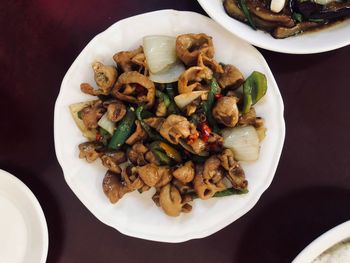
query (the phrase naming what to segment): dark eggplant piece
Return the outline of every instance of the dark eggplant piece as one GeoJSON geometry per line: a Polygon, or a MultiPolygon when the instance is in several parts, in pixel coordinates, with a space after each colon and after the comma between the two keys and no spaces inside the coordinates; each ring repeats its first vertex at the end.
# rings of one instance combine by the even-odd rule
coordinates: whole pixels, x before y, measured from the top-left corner
{"type": "Polygon", "coordinates": [[[294,35],[299,34],[306,31],[319,26],[319,23],[306,21],[307,22],[302,22],[298,23],[293,27],[289,28],[285,27],[278,27],[272,32],[272,36],[275,38],[280,39],[286,38],[294,35]]]}

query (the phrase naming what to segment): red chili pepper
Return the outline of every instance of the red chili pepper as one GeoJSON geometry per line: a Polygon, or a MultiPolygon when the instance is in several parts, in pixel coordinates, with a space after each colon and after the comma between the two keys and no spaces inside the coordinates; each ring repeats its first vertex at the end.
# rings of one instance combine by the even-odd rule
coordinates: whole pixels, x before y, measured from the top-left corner
{"type": "Polygon", "coordinates": [[[216,101],[217,100],[218,100],[224,96],[220,93],[219,93],[215,94],[216,101]]]}
{"type": "Polygon", "coordinates": [[[187,140],[187,144],[191,145],[192,144],[198,139],[199,135],[199,133],[197,132],[194,134],[192,134],[188,136],[187,140]]]}
{"type": "Polygon", "coordinates": [[[96,138],[96,141],[100,141],[102,137],[100,133],[98,131],[96,134],[95,140],[96,138]]]}
{"type": "Polygon", "coordinates": [[[198,127],[201,133],[200,134],[200,138],[205,142],[207,142],[211,133],[211,129],[208,125],[207,122],[200,123],[198,127]]]}

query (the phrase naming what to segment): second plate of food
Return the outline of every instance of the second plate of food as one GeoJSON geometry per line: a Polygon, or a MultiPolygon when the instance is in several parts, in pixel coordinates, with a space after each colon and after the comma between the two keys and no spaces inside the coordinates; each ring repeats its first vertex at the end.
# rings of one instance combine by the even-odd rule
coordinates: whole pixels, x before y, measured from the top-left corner
{"type": "Polygon", "coordinates": [[[318,53],[336,49],[350,44],[350,32],[349,5],[349,1],[330,1],[318,0],[312,1],[274,0],[268,4],[263,1],[217,0],[197,0],[208,14],[212,18],[232,33],[254,45],[265,49],[284,53],[299,54],[305,54],[318,53]],[[252,27],[259,28],[254,30],[252,27]],[[245,8],[241,8],[242,4],[245,8]]]}
{"type": "Polygon", "coordinates": [[[274,176],[283,146],[285,131],[283,112],[283,102],[275,80],[265,60],[255,48],[230,34],[210,19],[197,13],[171,10],[162,10],[125,19],[116,23],[90,41],[74,62],[64,77],[56,103],[54,128],[56,154],[68,185],[87,208],[101,221],[127,235],[150,240],[169,242],[180,242],[195,238],[201,238],[212,234],[233,222],[252,208],[270,184],[274,176]],[[174,82],[171,84],[159,84],[159,82],[174,82]],[[119,164],[128,158],[128,164],[119,164]]]}

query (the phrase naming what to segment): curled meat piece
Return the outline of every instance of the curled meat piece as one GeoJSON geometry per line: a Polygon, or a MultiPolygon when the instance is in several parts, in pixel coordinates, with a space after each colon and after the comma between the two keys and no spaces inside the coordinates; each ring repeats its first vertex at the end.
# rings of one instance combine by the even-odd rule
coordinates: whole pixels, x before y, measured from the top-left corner
{"type": "Polygon", "coordinates": [[[209,58],[213,58],[214,54],[214,49],[212,39],[213,38],[205,34],[201,33],[202,34],[185,34],[177,36],[176,41],[176,52],[178,57],[182,61],[187,65],[194,65],[197,61],[199,54],[203,54],[209,58]]]}
{"type": "Polygon", "coordinates": [[[159,131],[161,127],[165,120],[165,118],[159,117],[149,117],[151,118],[144,119],[144,122],[151,127],[157,130],[158,131],[159,131]]]}
{"type": "Polygon", "coordinates": [[[190,182],[193,180],[195,172],[194,171],[194,165],[192,161],[187,161],[186,163],[178,168],[174,171],[173,172],[173,176],[182,183],[185,184],[190,182]]]}
{"type": "Polygon", "coordinates": [[[218,76],[217,80],[221,88],[226,89],[224,88],[236,89],[240,87],[243,83],[244,82],[244,78],[241,72],[235,66],[228,64],[227,63],[224,67],[223,72],[222,74],[218,74],[218,76]]]}
{"type": "Polygon", "coordinates": [[[213,177],[213,179],[204,178],[203,171],[203,165],[197,164],[195,168],[195,176],[193,181],[194,189],[200,199],[205,200],[210,198],[213,197],[216,192],[222,191],[226,189],[225,185],[223,184],[222,180],[223,179],[218,176],[213,177]]]}
{"type": "Polygon", "coordinates": [[[92,66],[94,73],[94,78],[97,85],[103,92],[103,94],[108,95],[111,90],[117,79],[117,75],[118,75],[116,68],[114,66],[110,66],[104,65],[100,62],[96,62],[92,64],[92,66]]]}
{"type": "Polygon", "coordinates": [[[125,184],[126,188],[130,191],[132,191],[140,189],[144,186],[144,182],[142,180],[139,176],[137,172],[137,168],[133,166],[129,165],[122,171],[122,177],[123,181],[125,184]]]}
{"type": "Polygon", "coordinates": [[[160,129],[160,134],[166,139],[170,142],[174,144],[178,144],[179,143],[179,139],[186,139],[188,136],[197,132],[195,126],[191,123],[185,117],[178,115],[173,114],[169,116],[168,116],[162,125],[160,129]]]}
{"type": "Polygon", "coordinates": [[[159,202],[160,206],[168,216],[177,216],[181,213],[183,204],[182,203],[182,198],[179,192],[176,187],[169,184],[167,184],[161,188],[159,196],[159,202]]]}
{"type": "Polygon", "coordinates": [[[104,152],[101,157],[100,156],[103,165],[111,171],[116,173],[120,174],[122,171],[119,165],[120,164],[126,162],[126,154],[122,151],[106,151],[108,152],[104,152]]]}
{"type": "Polygon", "coordinates": [[[127,139],[125,143],[129,145],[132,145],[139,141],[145,140],[147,138],[147,134],[142,127],[140,121],[138,120],[135,121],[136,127],[136,129],[134,133],[127,139]]]}
{"type": "Polygon", "coordinates": [[[108,197],[111,203],[115,203],[121,199],[129,190],[123,185],[120,179],[120,175],[111,171],[108,170],[105,175],[102,183],[103,191],[107,197],[108,197]]]}
{"type": "Polygon", "coordinates": [[[217,157],[220,159],[222,167],[228,172],[227,177],[230,181],[233,187],[233,188],[242,190],[247,188],[249,182],[245,179],[245,175],[243,170],[238,162],[234,160],[234,156],[232,151],[230,149],[226,149],[217,157]]]}
{"type": "Polygon", "coordinates": [[[140,166],[147,164],[146,156],[149,151],[149,149],[140,142],[136,142],[138,143],[133,144],[127,155],[128,155],[128,158],[132,164],[140,166]]]}
{"type": "Polygon", "coordinates": [[[87,142],[79,144],[78,149],[79,147],[79,158],[85,158],[89,163],[95,161],[101,155],[101,151],[103,147],[103,144],[100,142],[92,141],[94,142],[87,142]]]}
{"type": "Polygon", "coordinates": [[[155,164],[151,163],[140,167],[137,167],[137,172],[145,184],[151,187],[155,186],[159,187],[168,181],[168,182],[172,179],[169,177],[170,171],[170,170],[168,166],[158,166],[155,164]]]}
{"type": "Polygon", "coordinates": [[[97,100],[97,101],[90,105],[84,108],[80,111],[80,115],[83,122],[86,128],[91,129],[97,128],[98,124],[97,124],[99,120],[103,115],[106,110],[103,106],[102,102],[101,100],[97,100]]]}
{"type": "Polygon", "coordinates": [[[203,85],[202,81],[212,79],[213,72],[207,67],[199,66],[194,66],[189,68],[181,74],[178,80],[178,91],[180,94],[184,93],[188,93],[197,90],[203,90],[208,89],[208,87],[203,85]]]}
{"type": "Polygon", "coordinates": [[[96,89],[89,84],[87,83],[82,83],[80,86],[82,92],[95,96],[104,95],[108,95],[110,92],[117,79],[118,74],[116,69],[114,66],[110,66],[104,65],[100,62],[96,62],[92,64],[92,68],[94,72],[94,77],[96,84],[100,88],[96,89]]]}
{"type": "Polygon", "coordinates": [[[216,74],[224,73],[224,69],[222,67],[214,58],[210,58],[204,55],[205,54],[200,54],[198,57],[198,66],[203,66],[207,67],[212,70],[213,73],[218,73],[216,74]]]}
{"type": "Polygon", "coordinates": [[[173,177],[171,173],[170,168],[167,166],[158,166],[158,172],[161,176],[160,180],[156,183],[155,187],[157,188],[162,187],[167,184],[170,183],[173,177]]]}
{"type": "Polygon", "coordinates": [[[249,111],[247,113],[243,113],[239,118],[239,125],[243,126],[244,125],[254,125],[256,121],[256,112],[254,108],[255,107],[251,107],[249,111]]]}
{"type": "Polygon", "coordinates": [[[126,111],[126,107],[123,102],[122,102],[118,100],[111,100],[103,102],[103,105],[106,109],[107,107],[107,118],[113,122],[117,122],[121,120],[125,116],[127,109],[126,111]]]}
{"type": "Polygon", "coordinates": [[[120,75],[117,82],[112,90],[112,94],[117,98],[121,100],[140,105],[145,103],[145,108],[149,108],[153,105],[155,98],[155,87],[153,82],[145,76],[135,71],[129,71],[131,72],[126,72],[120,75]]]}
{"type": "Polygon", "coordinates": [[[236,97],[232,97],[224,96],[219,99],[216,104],[212,110],[213,117],[219,122],[229,127],[235,127],[239,119],[239,111],[237,105],[238,100],[236,97]]]}
{"type": "Polygon", "coordinates": [[[215,155],[213,155],[206,160],[204,164],[203,174],[203,178],[206,179],[211,179],[215,182],[219,181],[224,176],[224,172],[221,166],[221,162],[219,158],[215,155]]]}
{"type": "Polygon", "coordinates": [[[114,60],[117,64],[123,71],[124,72],[134,71],[138,71],[140,74],[143,70],[146,75],[147,69],[147,67],[145,55],[144,55],[142,46],[140,46],[140,47],[134,50],[130,51],[124,51],[116,53],[113,57],[114,60]]]}

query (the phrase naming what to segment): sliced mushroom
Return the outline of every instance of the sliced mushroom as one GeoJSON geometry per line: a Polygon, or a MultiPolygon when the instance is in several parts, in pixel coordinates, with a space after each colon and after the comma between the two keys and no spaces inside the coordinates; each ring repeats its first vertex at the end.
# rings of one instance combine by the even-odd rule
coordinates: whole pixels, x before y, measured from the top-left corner
{"type": "Polygon", "coordinates": [[[121,199],[129,190],[126,189],[123,185],[120,179],[120,175],[111,171],[107,171],[104,177],[102,185],[104,193],[109,199],[111,203],[115,203],[121,199]]]}
{"type": "Polygon", "coordinates": [[[125,107],[124,103],[118,100],[112,100],[110,101],[106,101],[102,104],[107,108],[107,118],[113,122],[117,122],[121,120],[125,115],[127,110],[126,109],[126,105],[125,107]]]}
{"type": "Polygon", "coordinates": [[[186,163],[178,168],[174,171],[173,172],[173,176],[177,179],[184,184],[191,182],[193,180],[195,172],[194,171],[194,165],[192,161],[187,161],[186,163]]]}
{"type": "Polygon", "coordinates": [[[91,129],[97,128],[99,119],[102,117],[106,110],[105,109],[102,104],[102,100],[98,100],[94,103],[84,108],[80,111],[80,115],[83,122],[86,127],[86,128],[91,129]]]}
{"type": "Polygon", "coordinates": [[[220,155],[218,157],[220,160],[223,167],[228,173],[227,172],[227,177],[230,181],[233,187],[233,188],[242,190],[247,188],[248,184],[248,182],[245,177],[244,170],[243,170],[238,162],[234,160],[234,157],[233,152],[229,149],[225,149],[225,151],[220,155]]]}
{"type": "Polygon", "coordinates": [[[234,66],[229,64],[225,64],[223,71],[224,70],[222,74],[218,74],[218,78],[217,79],[219,84],[221,88],[226,89],[224,88],[236,89],[240,87],[243,83],[244,82],[244,78],[241,72],[234,66]]]}
{"type": "Polygon", "coordinates": [[[85,158],[89,163],[94,161],[98,158],[100,157],[102,148],[103,148],[103,144],[99,142],[94,141],[92,142],[87,142],[79,144],[78,149],[79,147],[79,158],[85,158]]]}
{"type": "Polygon", "coordinates": [[[180,194],[176,187],[169,184],[167,184],[161,188],[159,196],[159,203],[161,207],[167,215],[172,216],[176,216],[180,215],[182,208],[182,199],[180,194]]]}
{"type": "Polygon", "coordinates": [[[166,139],[170,142],[174,144],[178,144],[180,138],[186,139],[189,135],[196,133],[196,129],[194,125],[188,121],[185,117],[178,115],[173,114],[169,116],[168,116],[162,125],[160,129],[160,134],[166,139]]]}
{"type": "Polygon", "coordinates": [[[131,72],[126,72],[120,75],[117,82],[112,90],[112,94],[117,98],[121,100],[140,105],[143,104],[145,105],[145,108],[149,108],[153,105],[155,98],[155,87],[153,82],[145,76],[135,71],[129,71],[131,72]]]}
{"type": "Polygon", "coordinates": [[[119,165],[120,164],[126,162],[126,156],[124,152],[122,151],[107,151],[109,152],[104,152],[100,157],[103,165],[107,168],[113,172],[120,174],[122,171],[119,165]]]}
{"type": "Polygon", "coordinates": [[[176,41],[176,52],[178,57],[187,65],[194,65],[197,61],[199,54],[203,54],[209,58],[213,58],[214,54],[214,49],[212,39],[213,38],[205,34],[201,33],[202,34],[185,34],[177,36],[176,41]]]}
{"type": "Polygon", "coordinates": [[[134,133],[127,139],[125,143],[129,145],[132,145],[139,141],[142,141],[146,139],[147,138],[147,134],[144,129],[143,129],[139,120],[137,120],[135,121],[136,127],[136,129],[134,133]]]}
{"type": "Polygon", "coordinates": [[[232,97],[224,96],[219,99],[214,107],[212,111],[213,117],[219,122],[223,124],[228,127],[235,127],[239,119],[239,111],[237,105],[238,100],[236,97],[232,97]]]}

